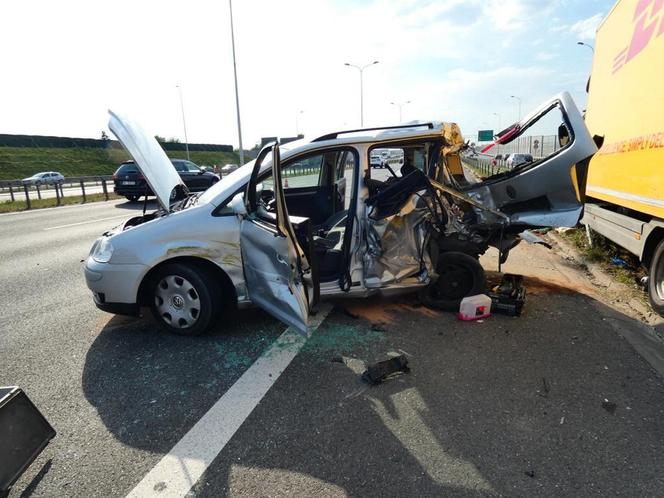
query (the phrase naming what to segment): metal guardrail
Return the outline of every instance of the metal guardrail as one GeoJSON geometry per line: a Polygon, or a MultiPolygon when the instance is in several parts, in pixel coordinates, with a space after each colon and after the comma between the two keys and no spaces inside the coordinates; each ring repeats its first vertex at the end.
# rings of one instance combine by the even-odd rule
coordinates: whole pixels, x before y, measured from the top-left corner
{"type": "Polygon", "coordinates": [[[461,160],[466,164],[473,169],[474,172],[483,179],[487,178],[493,175],[510,170],[505,160],[495,160],[494,158],[487,156],[479,157],[472,157],[466,156],[461,160]]]}
{"type": "Polygon", "coordinates": [[[9,202],[14,202],[25,199],[27,209],[31,209],[31,202],[36,199],[30,196],[36,194],[37,199],[42,199],[42,192],[53,189],[55,192],[56,205],[60,205],[65,196],[64,187],[67,186],[68,190],[78,187],[80,188],[80,194],[76,193],[68,192],[69,195],[81,195],[83,202],[87,201],[86,187],[98,186],[101,185],[105,200],[109,200],[108,182],[113,182],[113,177],[110,175],[99,175],[97,176],[89,176],[67,177],[60,183],[53,185],[30,185],[26,184],[21,180],[14,180],[0,181],[0,193],[9,193],[9,202]]]}

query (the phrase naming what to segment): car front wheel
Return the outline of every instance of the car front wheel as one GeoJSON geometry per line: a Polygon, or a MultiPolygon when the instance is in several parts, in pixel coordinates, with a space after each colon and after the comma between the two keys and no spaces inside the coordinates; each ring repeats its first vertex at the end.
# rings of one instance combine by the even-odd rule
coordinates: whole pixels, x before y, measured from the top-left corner
{"type": "Polygon", "coordinates": [[[448,311],[458,311],[461,301],[465,297],[480,294],[486,292],[486,280],[484,271],[477,259],[467,254],[459,252],[445,252],[440,254],[437,267],[438,278],[420,292],[420,299],[427,306],[448,311]]]}
{"type": "Polygon", "coordinates": [[[129,195],[125,197],[127,198],[129,202],[137,202],[139,198],[139,196],[133,195],[129,195]]]}
{"type": "Polygon", "coordinates": [[[212,323],[220,306],[221,296],[219,285],[196,266],[177,263],[171,263],[160,268],[152,280],[150,295],[151,309],[155,318],[163,328],[169,332],[181,335],[199,335],[206,331],[212,323]]]}

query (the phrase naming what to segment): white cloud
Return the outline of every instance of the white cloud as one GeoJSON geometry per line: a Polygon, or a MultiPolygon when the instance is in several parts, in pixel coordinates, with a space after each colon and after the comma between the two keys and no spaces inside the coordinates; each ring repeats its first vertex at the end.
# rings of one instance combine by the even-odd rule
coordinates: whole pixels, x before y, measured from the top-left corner
{"type": "MultiPolygon", "coordinates": [[[[523,109],[549,95],[549,89],[562,90],[561,82],[573,69],[554,68],[553,55],[567,49],[555,47],[557,37],[546,32],[563,0],[476,0],[374,0],[366,3],[347,0],[244,0],[233,4],[244,145],[251,146],[262,136],[295,134],[297,114],[299,129],[309,136],[316,132],[359,125],[359,74],[343,63],[364,64],[378,59],[380,63],[364,72],[365,124],[394,124],[399,112],[389,102],[412,100],[404,109],[404,119],[455,119],[474,124],[499,111],[507,122],[516,111],[508,96],[516,91],[523,96],[523,109]]],[[[149,130],[162,136],[183,138],[176,83],[183,87],[189,140],[193,142],[237,143],[228,4],[217,0],[199,0],[185,6],[178,0],[117,0],[111,8],[86,0],[69,0],[61,3],[45,0],[7,3],[6,19],[12,19],[0,33],[0,45],[7,47],[5,66],[13,68],[0,83],[0,132],[98,136],[106,123],[106,110],[110,107],[131,114],[149,130]],[[35,4],[43,15],[34,17],[35,4]]]]}
{"type": "Polygon", "coordinates": [[[577,22],[570,27],[570,32],[576,35],[581,40],[593,40],[598,26],[604,17],[604,14],[598,13],[586,19],[581,20],[577,22]]]}

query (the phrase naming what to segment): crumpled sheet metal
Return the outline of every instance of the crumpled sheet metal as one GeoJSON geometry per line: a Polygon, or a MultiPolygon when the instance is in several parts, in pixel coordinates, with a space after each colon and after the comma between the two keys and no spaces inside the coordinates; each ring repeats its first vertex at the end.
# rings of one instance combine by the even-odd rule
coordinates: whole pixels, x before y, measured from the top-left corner
{"type": "Polygon", "coordinates": [[[432,272],[432,264],[427,251],[423,250],[428,234],[428,220],[431,215],[430,211],[424,206],[417,207],[418,196],[413,195],[397,215],[377,221],[369,219],[367,231],[367,241],[368,249],[365,255],[365,283],[367,287],[378,288],[394,283],[400,283],[404,278],[417,277],[424,282],[432,272]]]}

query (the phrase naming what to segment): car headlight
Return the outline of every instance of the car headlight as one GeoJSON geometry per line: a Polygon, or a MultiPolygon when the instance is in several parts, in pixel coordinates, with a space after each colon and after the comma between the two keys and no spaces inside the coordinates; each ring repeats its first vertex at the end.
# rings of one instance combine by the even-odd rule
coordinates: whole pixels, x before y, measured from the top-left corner
{"type": "Polygon", "coordinates": [[[114,249],[109,237],[103,237],[96,246],[93,252],[92,257],[95,261],[101,263],[105,263],[109,262],[112,256],[114,249]]]}

